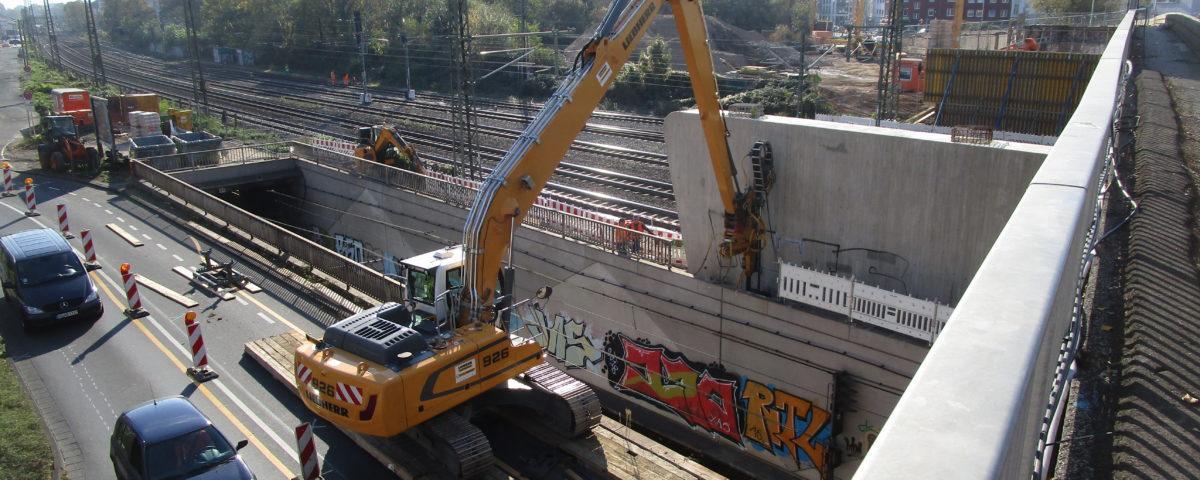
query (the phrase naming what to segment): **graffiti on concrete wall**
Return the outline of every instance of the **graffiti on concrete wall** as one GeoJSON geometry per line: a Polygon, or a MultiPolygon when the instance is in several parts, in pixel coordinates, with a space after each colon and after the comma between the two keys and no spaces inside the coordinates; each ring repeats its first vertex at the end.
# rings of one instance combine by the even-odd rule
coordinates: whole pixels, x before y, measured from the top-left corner
{"type": "Polygon", "coordinates": [[[641,339],[633,339],[621,333],[609,332],[604,339],[604,370],[612,387],[618,391],[650,401],[677,414],[692,426],[722,437],[740,446],[788,459],[799,469],[815,468],[824,470],[832,435],[831,416],[829,412],[814,405],[810,401],[763,383],[730,374],[718,365],[706,365],[690,361],[682,354],[641,339]]]}
{"type": "Polygon", "coordinates": [[[592,337],[590,327],[582,322],[571,318],[564,313],[559,313],[552,316],[547,314],[542,306],[535,303],[528,308],[519,308],[517,314],[523,323],[528,326],[532,336],[545,350],[550,355],[561,361],[569,368],[583,368],[596,372],[600,372],[601,355],[600,344],[592,337]]]}

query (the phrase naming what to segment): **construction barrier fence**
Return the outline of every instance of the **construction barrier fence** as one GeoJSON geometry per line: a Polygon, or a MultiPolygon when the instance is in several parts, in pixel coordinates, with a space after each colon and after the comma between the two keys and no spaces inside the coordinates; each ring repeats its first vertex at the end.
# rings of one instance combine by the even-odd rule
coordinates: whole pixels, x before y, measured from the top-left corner
{"type": "Polygon", "coordinates": [[[1100,57],[1095,54],[1049,52],[969,50],[958,49],[931,49],[925,61],[926,85],[924,100],[936,104],[935,126],[981,126],[999,130],[1040,135],[1058,135],[1076,109],[1100,57]]]}

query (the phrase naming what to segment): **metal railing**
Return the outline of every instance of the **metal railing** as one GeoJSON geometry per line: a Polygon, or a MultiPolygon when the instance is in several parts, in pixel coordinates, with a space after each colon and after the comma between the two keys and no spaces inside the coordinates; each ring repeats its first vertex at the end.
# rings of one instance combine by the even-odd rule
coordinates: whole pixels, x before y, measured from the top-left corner
{"type": "Polygon", "coordinates": [[[250,163],[262,161],[292,158],[293,142],[278,142],[273,143],[217,149],[193,152],[187,152],[137,159],[142,163],[163,172],[171,172],[183,170],[193,170],[212,167],[250,163]]]}
{"type": "MultiPolygon", "coordinates": [[[[538,205],[533,205],[522,225],[556,234],[566,238],[589,244],[613,253],[670,267],[680,267],[685,264],[683,248],[681,242],[556,210],[538,205]]],[[[369,161],[348,155],[300,143],[292,143],[293,155],[297,158],[337,169],[349,174],[437,199],[454,206],[469,208],[477,193],[476,189],[463,182],[459,183],[369,161]]]]}
{"type": "Polygon", "coordinates": [[[355,289],[379,301],[403,301],[403,288],[401,284],[370,268],[260,217],[217,198],[139,160],[132,160],[131,167],[133,176],[144,181],[219,220],[276,249],[278,254],[296,259],[335,278],[349,289],[355,289]]]}
{"type": "Polygon", "coordinates": [[[1053,442],[1047,420],[1061,402],[1067,386],[1061,367],[1072,360],[1082,308],[1079,295],[1094,246],[1099,197],[1113,159],[1113,137],[1125,96],[1125,83],[1134,12],[1129,10],[1114,33],[1077,108],[956,307],[944,330],[929,352],[854,477],[868,479],[919,478],[1032,478],[1042,462],[1043,449],[1053,442]]]}

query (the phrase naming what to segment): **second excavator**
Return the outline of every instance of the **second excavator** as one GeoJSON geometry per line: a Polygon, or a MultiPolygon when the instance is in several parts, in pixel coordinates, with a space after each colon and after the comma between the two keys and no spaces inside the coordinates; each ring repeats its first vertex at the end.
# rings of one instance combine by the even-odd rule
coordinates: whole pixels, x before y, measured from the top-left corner
{"type": "MultiPolygon", "coordinates": [[[[539,344],[513,330],[507,318],[514,304],[514,271],[511,265],[511,244],[514,233],[576,138],[661,9],[670,4],[683,46],[711,160],[725,210],[725,228],[721,256],[741,257],[743,272],[754,273],[762,247],[764,226],[759,213],[770,179],[769,145],[756,145],[755,180],[759,187],[741,191],[727,140],[728,133],[719,103],[703,13],[698,0],[616,0],[552,97],[482,183],[465,222],[462,245],[436,250],[404,261],[406,303],[377,306],[330,326],[322,339],[311,338],[295,351],[296,379],[304,403],[321,417],[343,428],[375,436],[413,434],[424,441],[455,476],[472,477],[493,463],[489,441],[469,420],[473,413],[498,406],[527,408],[529,420],[543,422],[567,436],[587,434],[600,420],[600,402],[590,387],[545,362],[539,344]]],[[[547,286],[536,295],[543,301],[552,293],[547,286]]]]}

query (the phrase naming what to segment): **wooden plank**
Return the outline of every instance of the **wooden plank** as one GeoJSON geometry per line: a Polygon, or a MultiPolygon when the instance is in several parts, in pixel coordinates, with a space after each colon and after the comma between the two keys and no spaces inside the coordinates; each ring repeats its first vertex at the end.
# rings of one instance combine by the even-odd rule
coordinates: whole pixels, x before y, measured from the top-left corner
{"type": "Polygon", "coordinates": [[[605,429],[620,437],[627,439],[633,444],[645,451],[644,455],[654,456],[659,464],[669,465],[688,474],[683,478],[714,479],[724,479],[725,477],[684,455],[679,453],[632,429],[628,429],[616,419],[604,415],[597,429],[605,429]]]}
{"type": "MultiPolygon", "coordinates": [[[[247,281],[243,288],[247,291],[252,294],[261,292],[262,288],[252,282],[247,281]]],[[[209,267],[218,267],[220,266],[219,262],[209,259],[209,267]]]]}
{"type": "Polygon", "coordinates": [[[126,231],[116,223],[110,223],[105,226],[134,247],[138,247],[143,246],[143,243],[136,237],[126,231]]]}
{"type": "Polygon", "coordinates": [[[151,290],[187,308],[197,307],[198,303],[190,298],[176,292],[140,274],[135,274],[136,281],[151,290]]]}

